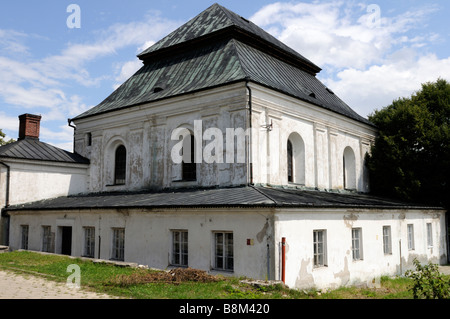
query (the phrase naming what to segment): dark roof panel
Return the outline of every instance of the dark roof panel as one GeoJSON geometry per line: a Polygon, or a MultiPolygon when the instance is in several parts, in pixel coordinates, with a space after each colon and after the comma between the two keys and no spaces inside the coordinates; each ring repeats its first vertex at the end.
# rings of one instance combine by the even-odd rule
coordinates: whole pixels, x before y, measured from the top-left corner
{"type": "Polygon", "coordinates": [[[366,124],[372,125],[368,120],[359,115],[321,83],[316,77],[301,69],[295,67],[272,56],[239,41],[228,38],[221,41],[206,45],[193,51],[183,52],[177,55],[154,61],[144,66],[100,104],[73,119],[74,120],[149,102],[223,85],[248,80],[282,92],[335,112],[366,124]],[[155,92],[154,87],[164,88],[155,92]],[[314,92],[315,98],[311,97],[314,92]]]}
{"type": "Polygon", "coordinates": [[[26,138],[0,147],[0,159],[7,158],[34,160],[58,162],[72,163],[85,164],[89,164],[89,160],[76,153],[72,153],[40,141],[38,139],[30,138],[26,138]]]}
{"type": "Polygon", "coordinates": [[[316,73],[320,71],[320,68],[294,50],[289,47],[274,37],[252,22],[248,20],[220,5],[216,3],[211,6],[189,21],[138,55],[141,59],[145,60],[145,57],[152,53],[173,47],[177,47],[185,44],[193,40],[197,41],[202,38],[206,37],[227,29],[234,29],[255,39],[258,39],[264,43],[277,48],[282,52],[286,53],[297,59],[303,63],[307,64],[312,71],[316,73]]]}
{"type": "MultiPolygon", "coordinates": [[[[32,203],[12,206],[7,211],[34,210],[112,209],[119,208],[189,208],[212,207],[216,208],[239,207],[306,208],[340,208],[385,209],[429,209],[434,208],[389,199],[376,197],[365,194],[341,193],[265,187],[244,186],[240,187],[205,189],[185,189],[155,192],[117,193],[106,193],[72,196],[40,201],[32,203]]],[[[433,209],[443,209],[438,207],[433,209]]]]}

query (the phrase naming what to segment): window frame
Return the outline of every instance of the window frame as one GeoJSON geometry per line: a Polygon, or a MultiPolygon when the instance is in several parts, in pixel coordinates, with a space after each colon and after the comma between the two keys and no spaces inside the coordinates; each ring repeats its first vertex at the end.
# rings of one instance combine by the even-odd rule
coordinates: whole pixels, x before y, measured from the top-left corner
{"type": "Polygon", "coordinates": [[[326,229],[319,229],[317,230],[313,230],[313,267],[316,268],[326,267],[328,266],[327,257],[327,233],[326,229]]]}
{"type": "Polygon", "coordinates": [[[125,228],[115,227],[117,228],[112,228],[112,237],[111,256],[111,260],[122,261],[126,260],[125,259],[125,228]]]}
{"type": "Polygon", "coordinates": [[[53,244],[53,238],[54,238],[51,231],[51,226],[45,225],[43,225],[42,228],[42,251],[52,253],[54,245],[53,244]]]}
{"type": "Polygon", "coordinates": [[[214,251],[213,270],[232,272],[234,271],[234,236],[233,232],[229,231],[214,231],[213,234],[214,251]],[[220,235],[223,238],[221,243],[217,241],[220,235]],[[221,254],[219,254],[219,248],[221,248],[221,254]],[[229,242],[231,238],[231,243],[229,242]]]}
{"type": "Polygon", "coordinates": [[[28,250],[29,238],[29,225],[20,225],[21,233],[21,243],[20,245],[21,249],[26,250],[28,250]]]}
{"type": "Polygon", "coordinates": [[[189,263],[189,236],[187,230],[172,230],[172,240],[171,261],[171,265],[179,267],[188,267],[189,263]],[[182,248],[185,247],[185,249],[182,248]]]}
{"type": "Polygon", "coordinates": [[[414,224],[407,224],[407,234],[408,250],[415,250],[414,230],[414,224]]]}
{"type": "Polygon", "coordinates": [[[433,240],[432,227],[432,223],[426,223],[427,241],[427,246],[428,248],[432,248],[433,246],[433,240]]]}
{"type": "Polygon", "coordinates": [[[386,225],[382,227],[383,234],[382,232],[383,240],[383,251],[385,255],[392,255],[392,236],[391,227],[390,225],[386,225]]]}
{"type": "Polygon", "coordinates": [[[358,228],[352,228],[352,255],[353,261],[356,261],[363,260],[363,245],[362,232],[362,228],[360,227],[356,227],[358,228]]]}
{"type": "Polygon", "coordinates": [[[84,257],[93,258],[95,257],[95,227],[91,226],[85,226],[84,228],[83,226],[84,236],[83,251],[83,255],[84,257]],[[91,235],[90,232],[94,232],[91,235]]]}

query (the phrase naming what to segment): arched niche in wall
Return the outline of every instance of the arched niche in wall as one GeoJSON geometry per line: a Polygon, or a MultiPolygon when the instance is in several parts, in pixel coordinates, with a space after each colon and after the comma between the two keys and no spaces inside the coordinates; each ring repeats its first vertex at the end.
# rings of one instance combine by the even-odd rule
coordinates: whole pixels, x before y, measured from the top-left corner
{"type": "Polygon", "coordinates": [[[304,185],[305,183],[305,144],[302,138],[298,133],[294,132],[289,135],[287,143],[287,178],[289,183],[294,183],[304,185]]]}
{"type": "Polygon", "coordinates": [[[352,148],[348,146],[344,149],[343,158],[343,174],[344,182],[343,180],[344,189],[353,190],[357,189],[356,188],[356,163],[355,154],[352,148]]]}
{"type": "Polygon", "coordinates": [[[104,181],[107,186],[120,185],[125,185],[127,180],[128,170],[127,171],[128,163],[128,157],[127,146],[123,138],[118,136],[112,137],[105,148],[104,157],[104,181]]]}

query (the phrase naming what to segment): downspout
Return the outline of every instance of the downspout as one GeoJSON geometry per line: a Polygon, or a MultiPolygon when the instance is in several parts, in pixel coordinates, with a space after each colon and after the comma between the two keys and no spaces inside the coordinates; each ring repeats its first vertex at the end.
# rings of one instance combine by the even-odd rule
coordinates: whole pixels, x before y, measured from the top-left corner
{"type": "Polygon", "coordinates": [[[75,136],[76,126],[72,125],[71,122],[72,124],[72,119],[69,118],[68,121],[68,126],[73,128],[74,129],[73,142],[73,152],[75,152],[75,136]]]}
{"type": "MultiPolygon", "coordinates": [[[[9,216],[4,210],[10,206],[10,166],[3,162],[0,162],[0,165],[2,165],[7,168],[5,169],[7,170],[6,183],[5,206],[1,211],[1,217],[7,218],[6,219],[5,240],[5,245],[9,247],[9,226],[10,220],[9,216]]],[[[0,239],[3,243],[3,238],[0,238],[0,239]]]]}
{"type": "Polygon", "coordinates": [[[286,238],[284,237],[282,237],[282,241],[281,245],[282,245],[281,268],[281,279],[284,284],[285,282],[285,256],[286,252],[285,250],[286,242],[286,238]]]}
{"type": "Polygon", "coordinates": [[[249,93],[248,105],[249,109],[249,121],[248,126],[250,130],[249,135],[249,147],[247,148],[248,156],[247,154],[247,159],[249,163],[248,169],[249,169],[248,185],[253,185],[253,173],[252,152],[252,148],[251,150],[252,144],[252,91],[249,85],[250,78],[248,76],[246,79],[246,87],[249,93]]]}

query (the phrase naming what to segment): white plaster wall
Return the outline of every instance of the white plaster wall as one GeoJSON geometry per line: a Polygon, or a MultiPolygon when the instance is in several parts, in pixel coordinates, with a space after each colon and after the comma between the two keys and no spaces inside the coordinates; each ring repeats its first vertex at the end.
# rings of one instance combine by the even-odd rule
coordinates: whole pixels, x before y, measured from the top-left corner
{"type": "MultiPolygon", "coordinates": [[[[18,160],[11,160],[5,161],[10,167],[10,205],[14,205],[63,196],[85,193],[87,190],[87,171],[88,165],[59,163],[18,160]]],[[[0,207],[4,207],[5,203],[6,174],[6,170],[0,170],[0,207]]]]}
{"type": "MultiPolygon", "coordinates": [[[[247,128],[247,96],[244,82],[237,84],[174,98],[80,120],[76,120],[75,151],[91,160],[89,188],[92,192],[174,187],[199,186],[224,186],[245,184],[248,179],[248,169],[246,163],[226,164],[226,128],[247,128]],[[223,154],[217,154],[219,158],[223,159],[223,163],[216,161],[210,164],[204,161],[197,165],[197,182],[178,183],[180,166],[173,162],[171,156],[171,150],[178,141],[171,141],[172,133],[175,129],[182,127],[194,130],[194,121],[202,121],[201,140],[206,130],[210,128],[217,128],[223,132],[223,154]],[[112,182],[114,171],[114,155],[115,145],[123,144],[127,149],[127,180],[125,186],[114,186],[112,182]],[[92,145],[87,145],[87,136],[90,132],[92,136],[92,145]]],[[[202,140],[202,152],[214,139],[210,141],[202,140]]]]}
{"type": "MultiPolygon", "coordinates": [[[[360,283],[369,283],[383,275],[398,275],[413,267],[412,262],[415,256],[422,262],[445,263],[446,248],[444,222],[445,217],[444,211],[418,211],[334,210],[330,209],[313,212],[299,210],[281,211],[276,213],[274,221],[276,256],[280,256],[282,236],[286,238],[286,284],[291,287],[304,289],[311,288],[323,289],[360,283]],[[313,230],[326,230],[327,260],[327,266],[315,268],[313,264],[313,230]],[[363,260],[354,261],[352,257],[352,228],[362,228],[363,260]],[[391,225],[392,254],[386,256],[383,251],[383,226],[391,225]],[[408,250],[407,232],[407,224],[414,224],[415,250],[408,250]],[[427,247],[426,223],[431,223],[433,231],[433,247],[427,247]]],[[[277,280],[281,278],[281,258],[277,258],[276,271],[277,280]]]]}
{"type": "MultiPolygon", "coordinates": [[[[343,189],[343,155],[345,147],[351,147],[355,155],[356,190],[362,192],[369,192],[367,174],[363,169],[364,155],[370,151],[370,145],[374,142],[376,130],[369,126],[324,109],[274,91],[252,84],[252,120],[254,131],[252,147],[254,156],[254,183],[277,185],[288,185],[287,176],[287,141],[291,133],[298,133],[303,139],[305,146],[305,187],[323,189],[343,189]],[[266,125],[271,125],[271,130],[265,129],[266,125]]],[[[295,184],[291,186],[300,186],[295,184]]]]}
{"type": "MultiPolygon", "coordinates": [[[[112,227],[125,228],[125,261],[134,262],[156,268],[165,269],[170,266],[172,237],[171,230],[188,230],[189,267],[211,271],[214,255],[214,241],[213,232],[218,231],[233,231],[234,248],[234,272],[228,274],[263,279],[267,277],[267,243],[271,248],[270,253],[273,255],[271,214],[252,210],[241,210],[237,209],[229,210],[131,210],[125,209],[116,211],[76,212],[66,211],[45,213],[25,212],[11,214],[10,244],[11,250],[19,249],[21,244],[20,225],[29,225],[29,250],[42,250],[42,225],[49,225],[55,234],[55,253],[61,253],[61,234],[57,227],[66,226],[72,226],[72,256],[79,256],[83,255],[83,227],[95,227],[96,244],[96,258],[111,259],[112,227]],[[247,239],[251,240],[251,245],[247,245],[247,239]],[[99,254],[99,235],[101,240],[99,254]]],[[[273,271],[272,264],[269,271],[273,271]]]]}
{"type": "Polygon", "coordinates": [[[61,232],[59,227],[72,226],[72,256],[83,255],[83,227],[95,227],[95,258],[110,259],[112,251],[112,228],[125,228],[125,261],[138,263],[165,270],[170,264],[172,237],[171,230],[188,230],[189,267],[211,271],[213,266],[214,244],[213,232],[218,231],[233,231],[234,243],[234,271],[228,274],[259,279],[281,280],[281,238],[286,237],[286,283],[290,288],[305,289],[311,288],[324,289],[355,284],[376,282],[383,275],[398,275],[412,268],[412,261],[416,256],[421,262],[446,263],[446,251],[444,211],[335,210],[331,209],[317,210],[281,209],[274,212],[270,209],[171,209],[154,210],[118,209],[120,210],[68,211],[39,213],[33,212],[11,212],[10,247],[14,250],[20,248],[21,241],[20,225],[29,225],[29,250],[42,250],[42,225],[50,225],[55,236],[55,253],[61,253],[61,232]],[[326,230],[327,267],[313,268],[313,230],[326,230]],[[362,228],[362,260],[353,261],[351,228],[362,228]],[[382,226],[391,225],[392,254],[385,255],[383,251],[383,239],[382,226]],[[407,250],[407,224],[414,224],[415,250],[407,250]],[[433,231],[433,247],[427,245],[426,223],[431,223],[433,231]],[[268,267],[268,251],[270,255],[268,267]]]}

